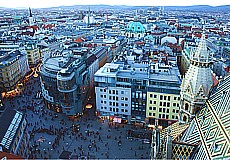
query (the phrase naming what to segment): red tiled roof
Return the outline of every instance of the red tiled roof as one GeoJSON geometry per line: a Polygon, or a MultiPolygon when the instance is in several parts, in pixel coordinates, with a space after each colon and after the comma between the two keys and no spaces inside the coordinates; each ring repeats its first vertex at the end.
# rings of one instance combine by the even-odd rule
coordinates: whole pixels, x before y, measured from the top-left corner
{"type": "Polygon", "coordinates": [[[76,39],[73,41],[76,43],[82,43],[84,41],[80,38],[76,39]]]}
{"type": "Polygon", "coordinates": [[[230,66],[228,66],[225,68],[223,69],[227,72],[230,72],[230,66]]]}
{"type": "Polygon", "coordinates": [[[144,44],[143,40],[142,42],[135,42],[135,44],[140,45],[140,44],[144,44]]]}
{"type": "Polygon", "coordinates": [[[218,85],[219,82],[214,75],[212,75],[212,79],[214,84],[214,87],[218,85]]]}
{"type": "Polygon", "coordinates": [[[5,157],[8,159],[15,159],[19,160],[24,159],[23,157],[9,153],[0,151],[0,159],[4,158],[5,157]]]}

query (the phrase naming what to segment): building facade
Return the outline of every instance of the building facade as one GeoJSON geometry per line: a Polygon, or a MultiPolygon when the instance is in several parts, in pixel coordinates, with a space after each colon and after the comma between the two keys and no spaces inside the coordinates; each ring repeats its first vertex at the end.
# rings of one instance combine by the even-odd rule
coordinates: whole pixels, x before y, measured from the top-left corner
{"type": "Polygon", "coordinates": [[[28,58],[28,62],[31,67],[33,67],[37,65],[41,59],[38,46],[37,45],[35,42],[30,42],[28,43],[27,43],[26,47],[25,47],[28,58]]]}
{"type": "MultiPolygon", "coordinates": [[[[120,56],[116,62],[108,63],[103,67],[96,72],[94,81],[96,85],[95,87],[96,99],[96,108],[99,116],[112,116],[116,115],[125,119],[130,123],[140,123],[144,124],[147,120],[149,124],[154,123],[155,119],[161,119],[162,124],[166,121],[171,120],[176,121],[178,117],[179,109],[179,97],[181,80],[179,75],[179,71],[178,69],[156,63],[157,64],[140,63],[136,63],[132,60],[127,63],[127,59],[122,62],[119,60],[123,59],[120,56]]],[[[132,59],[132,56],[128,58],[128,59],[132,59]]]]}
{"type": "Polygon", "coordinates": [[[20,50],[22,51],[16,50],[15,50],[8,53],[3,53],[0,58],[0,78],[1,88],[1,92],[7,92],[18,88],[17,84],[21,82],[20,81],[26,74],[26,73],[30,71],[28,63],[27,54],[26,56],[25,50],[20,50]]]}
{"type": "Polygon", "coordinates": [[[80,57],[68,54],[63,56],[58,55],[47,59],[41,66],[41,78],[42,94],[45,100],[45,103],[48,108],[57,112],[61,112],[67,115],[71,116],[81,114],[84,108],[84,102],[86,102],[86,97],[88,89],[89,83],[88,72],[86,68],[86,64],[80,57]]]}
{"type": "Polygon", "coordinates": [[[25,158],[28,158],[30,153],[29,149],[30,147],[28,130],[27,129],[27,122],[25,118],[25,115],[18,111],[13,110],[9,109],[6,109],[0,117],[0,121],[3,122],[0,127],[0,145],[3,149],[4,152],[12,153],[15,155],[19,155],[25,158]]]}

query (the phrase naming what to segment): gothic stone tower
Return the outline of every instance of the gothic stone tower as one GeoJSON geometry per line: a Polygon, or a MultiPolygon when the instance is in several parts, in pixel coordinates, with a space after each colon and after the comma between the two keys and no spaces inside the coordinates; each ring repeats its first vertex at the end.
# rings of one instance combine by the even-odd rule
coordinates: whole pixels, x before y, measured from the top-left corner
{"type": "Polygon", "coordinates": [[[208,50],[206,45],[205,34],[203,33],[198,46],[197,49],[191,51],[190,56],[190,65],[188,70],[185,75],[185,76],[182,81],[180,96],[181,94],[180,107],[180,113],[179,122],[182,123],[186,123],[190,121],[200,109],[207,99],[208,97],[209,92],[213,85],[212,75],[210,66],[211,66],[213,62],[212,60],[212,56],[208,50]]]}
{"type": "Polygon", "coordinates": [[[33,26],[34,24],[34,20],[32,14],[31,8],[29,8],[29,26],[33,26]]]}

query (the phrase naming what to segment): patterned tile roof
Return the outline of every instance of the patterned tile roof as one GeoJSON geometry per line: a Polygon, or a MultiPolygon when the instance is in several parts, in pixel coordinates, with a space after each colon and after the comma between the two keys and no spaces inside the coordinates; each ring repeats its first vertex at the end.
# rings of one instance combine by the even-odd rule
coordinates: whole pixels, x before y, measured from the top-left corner
{"type": "Polygon", "coordinates": [[[213,89],[209,99],[205,104],[203,108],[196,116],[191,122],[189,127],[181,137],[181,141],[186,143],[195,144],[200,143],[198,151],[192,156],[192,159],[221,159],[226,158],[226,159],[230,158],[230,99],[229,101],[230,93],[230,76],[229,76],[219,83],[217,87],[213,89]]]}

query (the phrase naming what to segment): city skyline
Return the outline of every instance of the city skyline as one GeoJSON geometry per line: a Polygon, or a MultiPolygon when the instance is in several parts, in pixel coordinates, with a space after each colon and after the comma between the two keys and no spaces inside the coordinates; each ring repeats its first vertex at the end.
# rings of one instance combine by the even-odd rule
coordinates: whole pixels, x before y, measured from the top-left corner
{"type": "Polygon", "coordinates": [[[219,6],[222,5],[229,5],[229,3],[227,0],[219,1],[216,0],[212,1],[206,1],[208,0],[201,1],[197,0],[193,1],[181,1],[183,0],[174,1],[170,0],[166,2],[164,1],[156,1],[150,0],[136,1],[129,0],[121,1],[120,0],[116,1],[109,1],[101,0],[95,1],[93,2],[89,0],[82,1],[64,0],[66,1],[56,0],[57,1],[51,0],[39,0],[35,1],[29,0],[10,0],[6,1],[0,0],[1,4],[0,7],[15,8],[25,8],[29,7],[36,8],[42,8],[55,7],[62,6],[81,5],[97,5],[101,4],[110,5],[119,5],[138,6],[182,6],[201,5],[219,6]]]}

